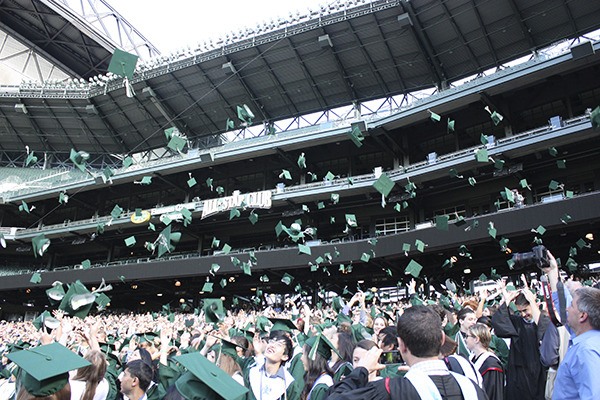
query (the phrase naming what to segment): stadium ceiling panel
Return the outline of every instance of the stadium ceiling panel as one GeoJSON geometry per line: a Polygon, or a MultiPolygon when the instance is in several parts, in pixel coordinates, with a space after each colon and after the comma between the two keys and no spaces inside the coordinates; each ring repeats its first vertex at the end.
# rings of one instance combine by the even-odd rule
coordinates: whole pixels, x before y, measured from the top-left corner
{"type": "Polygon", "coordinates": [[[87,79],[97,74],[106,72],[111,55],[116,45],[112,40],[98,31],[73,10],[57,1],[47,0],[3,0],[0,5],[0,28],[41,54],[74,77],[87,79]]]}
{"type": "MultiPolygon", "coordinates": [[[[102,87],[91,87],[82,96],[49,96],[43,93],[28,93],[22,89],[16,94],[0,96],[0,116],[7,122],[0,129],[3,136],[2,152],[18,152],[27,144],[37,151],[68,152],[72,146],[97,154],[135,152],[166,146],[163,129],[175,126],[193,139],[224,133],[228,118],[237,122],[236,105],[247,104],[256,116],[254,123],[270,122],[412,91],[435,88],[442,90],[454,82],[502,65],[559,41],[578,37],[600,28],[600,2],[585,0],[486,0],[449,0],[444,2],[429,0],[380,0],[351,5],[235,41],[202,47],[185,54],[176,54],[148,61],[140,65],[132,81],[137,96],[127,97],[121,80],[113,81],[102,87]]],[[[27,0],[5,0],[2,4],[2,23],[81,74],[105,73],[111,46],[97,38],[92,40],[42,2],[27,0]]]]}

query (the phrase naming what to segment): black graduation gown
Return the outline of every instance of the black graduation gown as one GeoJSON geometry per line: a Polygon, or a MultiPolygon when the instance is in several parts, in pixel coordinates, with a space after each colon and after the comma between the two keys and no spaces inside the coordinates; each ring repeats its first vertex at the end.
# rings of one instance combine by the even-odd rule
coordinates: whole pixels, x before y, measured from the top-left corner
{"type": "MultiPolygon", "coordinates": [[[[479,371],[483,378],[483,388],[487,395],[489,400],[504,400],[504,385],[505,381],[503,367],[500,361],[494,357],[490,356],[484,361],[479,369],[479,371]]],[[[477,357],[473,359],[473,363],[477,362],[477,357]]]]}
{"type": "MultiPolygon", "coordinates": [[[[341,381],[330,388],[327,400],[388,400],[392,399],[413,400],[421,400],[417,391],[409,380],[404,378],[393,378],[388,381],[384,379],[372,382],[368,382],[368,371],[362,367],[356,369],[349,375],[341,381]],[[389,393],[386,387],[386,381],[389,385],[389,393]]],[[[450,375],[435,376],[430,376],[438,389],[444,400],[464,400],[459,386],[454,377],[450,375]]],[[[477,392],[478,400],[486,400],[487,398],[484,391],[474,384],[477,392]]]]}
{"type": "Polygon", "coordinates": [[[492,325],[497,336],[511,339],[511,343],[507,368],[505,369],[506,381],[505,398],[510,399],[519,399],[544,400],[547,369],[542,366],[540,360],[539,345],[550,319],[546,315],[541,315],[538,324],[525,322],[522,317],[510,314],[505,303],[492,315],[492,325]]]}

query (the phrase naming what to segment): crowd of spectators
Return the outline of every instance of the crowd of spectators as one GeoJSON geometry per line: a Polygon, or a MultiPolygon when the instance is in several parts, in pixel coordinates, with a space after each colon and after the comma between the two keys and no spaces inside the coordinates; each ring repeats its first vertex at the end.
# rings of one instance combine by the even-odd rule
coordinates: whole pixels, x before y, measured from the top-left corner
{"type": "Polygon", "coordinates": [[[593,399],[600,393],[600,299],[597,281],[582,287],[581,282],[565,282],[563,291],[554,258],[546,271],[553,294],[553,308],[549,309],[540,286],[523,275],[516,285],[499,279],[493,292],[435,294],[431,299],[420,296],[418,288],[405,300],[392,303],[377,302],[359,291],[345,302],[336,301],[321,307],[290,301],[282,309],[264,308],[223,310],[219,300],[208,302],[196,313],[169,312],[153,313],[98,313],[80,318],[55,309],[52,314],[58,324],[0,321],[1,376],[0,381],[0,400],[44,398],[48,400],[179,399],[317,400],[330,399],[506,399],[593,399]],[[561,336],[549,313],[566,316],[567,335],[561,336]],[[53,364],[65,348],[77,358],[71,363],[53,364]],[[45,369],[44,375],[32,368],[45,369]],[[56,377],[46,372],[56,370],[56,377]]]}

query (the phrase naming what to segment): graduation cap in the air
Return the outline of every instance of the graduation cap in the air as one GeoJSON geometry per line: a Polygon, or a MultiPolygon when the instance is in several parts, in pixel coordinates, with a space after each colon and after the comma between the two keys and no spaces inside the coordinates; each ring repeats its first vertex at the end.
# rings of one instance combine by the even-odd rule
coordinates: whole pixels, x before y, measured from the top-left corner
{"type": "Polygon", "coordinates": [[[88,152],[82,151],[76,151],[75,149],[71,149],[70,152],[70,159],[74,164],[74,165],[83,172],[87,171],[86,170],[86,163],[90,156],[88,152]]]}
{"type": "Polygon", "coordinates": [[[185,367],[188,371],[179,377],[175,383],[176,390],[187,400],[199,400],[212,399],[235,400],[243,398],[248,391],[248,389],[241,385],[225,372],[216,365],[197,352],[194,352],[175,357],[175,360],[185,367]]]}
{"type": "Polygon", "coordinates": [[[240,120],[248,125],[252,125],[252,121],[255,117],[255,116],[248,106],[245,104],[241,105],[236,106],[237,111],[237,115],[240,120]]]}
{"type": "Polygon", "coordinates": [[[591,112],[590,117],[591,123],[593,128],[595,129],[599,129],[600,127],[600,106],[598,106],[591,112]]]}
{"type": "Polygon", "coordinates": [[[61,302],[65,295],[65,292],[62,283],[58,281],[57,281],[53,283],[52,287],[46,290],[47,297],[49,298],[51,304],[56,304],[60,302],[61,302]]]}
{"type": "Polygon", "coordinates": [[[81,368],[90,365],[91,363],[57,342],[46,345],[22,350],[8,354],[7,357],[22,369],[19,375],[19,380],[22,386],[26,389],[28,393],[36,397],[44,397],[49,396],[59,391],[68,383],[69,377],[69,371],[81,368]]]}
{"type": "Polygon", "coordinates": [[[50,239],[46,238],[44,234],[43,233],[36,236],[32,239],[32,246],[34,254],[36,258],[39,256],[43,256],[43,255],[50,245],[50,239]]]}
{"type": "Polygon", "coordinates": [[[209,323],[216,323],[220,322],[224,319],[225,315],[223,304],[223,301],[220,299],[212,299],[208,298],[204,300],[203,310],[205,314],[205,321],[209,323]]]}
{"type": "Polygon", "coordinates": [[[28,167],[33,164],[37,163],[38,158],[35,156],[33,151],[30,152],[29,151],[25,162],[25,166],[28,167]]]}
{"type": "Polygon", "coordinates": [[[21,200],[21,204],[18,207],[19,211],[24,212],[26,212],[28,215],[34,208],[35,210],[35,206],[29,207],[29,206],[25,201],[21,200]]]}
{"type": "Polygon", "coordinates": [[[380,193],[381,193],[383,197],[387,197],[395,185],[395,183],[384,173],[382,173],[378,180],[374,183],[373,187],[380,193]]]}
{"type": "Polygon", "coordinates": [[[58,328],[60,326],[60,322],[55,318],[53,318],[51,314],[46,310],[31,322],[37,330],[41,330],[42,326],[46,327],[51,330],[58,328]]]}
{"type": "Polygon", "coordinates": [[[137,55],[126,52],[116,48],[109,64],[108,71],[124,78],[124,83],[126,90],[126,96],[130,98],[136,95],[132,86],[129,81],[133,76],[138,59],[137,55]]]}

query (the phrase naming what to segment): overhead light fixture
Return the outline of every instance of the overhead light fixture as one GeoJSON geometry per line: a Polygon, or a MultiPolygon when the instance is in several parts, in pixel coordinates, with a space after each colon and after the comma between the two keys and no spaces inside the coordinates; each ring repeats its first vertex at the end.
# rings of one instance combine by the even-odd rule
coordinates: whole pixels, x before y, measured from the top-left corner
{"type": "Polygon", "coordinates": [[[91,104],[90,105],[86,105],[85,109],[87,114],[93,115],[97,115],[98,114],[98,110],[96,109],[95,105],[91,104]]]}
{"type": "Polygon", "coordinates": [[[21,112],[24,114],[28,114],[28,111],[25,105],[26,104],[18,103],[16,104],[15,105],[15,111],[17,112],[21,112]]]}
{"type": "Polygon", "coordinates": [[[132,284],[131,287],[133,290],[137,289],[138,287],[138,285],[136,284],[132,284]]]}
{"type": "Polygon", "coordinates": [[[181,282],[178,280],[176,280],[174,284],[176,287],[180,287],[181,286],[181,282]]]}
{"type": "Polygon", "coordinates": [[[180,298],[179,302],[182,304],[185,303],[185,299],[184,298],[180,298]]]}
{"type": "Polygon", "coordinates": [[[161,293],[157,293],[157,297],[161,297],[164,295],[161,293]]]}
{"type": "Polygon", "coordinates": [[[464,274],[470,274],[471,272],[472,271],[468,268],[463,270],[464,274]]]}
{"type": "Polygon", "coordinates": [[[140,301],[139,305],[140,303],[140,305],[144,305],[147,303],[144,301],[140,301]]]}
{"type": "Polygon", "coordinates": [[[236,73],[237,71],[235,67],[232,63],[233,62],[228,62],[223,64],[222,65],[222,70],[225,74],[226,75],[232,75],[236,73]]]}
{"type": "Polygon", "coordinates": [[[594,237],[593,233],[587,233],[585,236],[585,238],[591,241],[595,240],[594,239],[594,237]]]}
{"type": "Polygon", "coordinates": [[[318,43],[321,48],[324,48],[328,47],[332,48],[333,46],[332,42],[329,35],[327,34],[323,35],[318,37],[318,43]]]}

